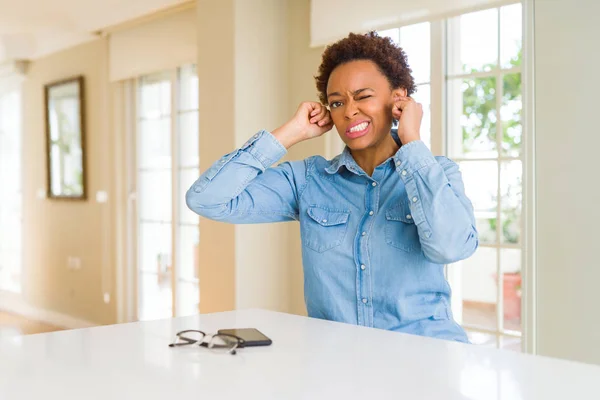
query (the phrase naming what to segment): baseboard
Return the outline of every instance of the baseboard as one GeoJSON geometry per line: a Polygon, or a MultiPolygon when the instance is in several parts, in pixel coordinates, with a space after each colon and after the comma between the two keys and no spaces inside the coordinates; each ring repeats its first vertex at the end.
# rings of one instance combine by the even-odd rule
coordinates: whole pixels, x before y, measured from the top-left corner
{"type": "Polygon", "coordinates": [[[17,294],[3,291],[0,291],[0,310],[10,313],[19,315],[32,320],[38,321],[61,328],[70,329],[88,328],[98,326],[98,324],[54,311],[39,308],[32,306],[23,300],[21,296],[17,294]]]}

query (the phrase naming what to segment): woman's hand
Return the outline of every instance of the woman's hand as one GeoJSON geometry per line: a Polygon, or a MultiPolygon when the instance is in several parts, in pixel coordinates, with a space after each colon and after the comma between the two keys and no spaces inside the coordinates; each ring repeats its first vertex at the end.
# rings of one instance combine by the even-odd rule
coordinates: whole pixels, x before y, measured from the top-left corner
{"type": "Polygon", "coordinates": [[[398,133],[399,138],[402,144],[406,144],[413,141],[420,140],[420,128],[423,115],[423,109],[421,104],[416,102],[411,97],[397,97],[392,109],[392,114],[395,119],[399,120],[398,133]]]}
{"type": "Polygon", "coordinates": [[[295,114],[292,119],[282,126],[274,130],[272,133],[286,148],[288,148],[299,142],[321,136],[333,127],[333,123],[328,109],[323,105],[317,102],[302,102],[299,106],[295,114]]]}

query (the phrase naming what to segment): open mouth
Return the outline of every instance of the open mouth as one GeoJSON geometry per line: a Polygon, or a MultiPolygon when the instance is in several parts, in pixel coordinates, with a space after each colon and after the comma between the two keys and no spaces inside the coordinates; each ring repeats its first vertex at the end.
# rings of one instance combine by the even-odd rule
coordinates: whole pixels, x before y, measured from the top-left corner
{"type": "Polygon", "coordinates": [[[352,139],[360,137],[365,135],[369,131],[370,127],[370,122],[366,121],[364,121],[350,127],[346,132],[347,136],[352,139]]]}

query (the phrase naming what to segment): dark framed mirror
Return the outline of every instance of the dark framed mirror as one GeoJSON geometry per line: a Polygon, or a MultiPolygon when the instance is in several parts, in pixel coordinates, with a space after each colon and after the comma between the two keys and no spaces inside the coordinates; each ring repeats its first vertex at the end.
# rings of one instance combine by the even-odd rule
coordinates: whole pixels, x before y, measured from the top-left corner
{"type": "Polygon", "coordinates": [[[85,109],[84,80],[83,75],[45,85],[45,116],[47,152],[47,189],[48,197],[52,199],[60,199],[83,200],[87,198],[86,176],[85,137],[85,109]]]}

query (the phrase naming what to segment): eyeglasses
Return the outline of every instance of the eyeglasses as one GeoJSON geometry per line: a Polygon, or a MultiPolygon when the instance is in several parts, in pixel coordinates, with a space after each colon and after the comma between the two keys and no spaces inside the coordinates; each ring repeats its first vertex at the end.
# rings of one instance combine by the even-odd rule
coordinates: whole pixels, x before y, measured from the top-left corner
{"type": "Polygon", "coordinates": [[[211,335],[199,330],[185,330],[177,333],[176,338],[174,343],[169,344],[169,347],[176,347],[190,345],[196,345],[208,348],[216,352],[227,353],[234,355],[237,353],[236,349],[243,347],[245,341],[241,338],[233,335],[225,334],[215,334],[211,335]],[[205,341],[206,337],[210,340],[205,341]]]}

